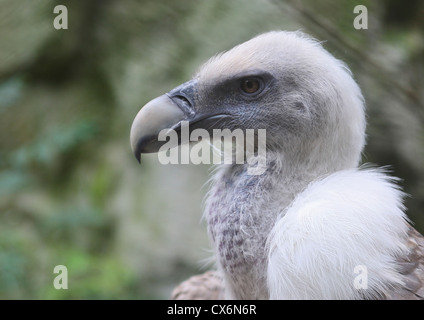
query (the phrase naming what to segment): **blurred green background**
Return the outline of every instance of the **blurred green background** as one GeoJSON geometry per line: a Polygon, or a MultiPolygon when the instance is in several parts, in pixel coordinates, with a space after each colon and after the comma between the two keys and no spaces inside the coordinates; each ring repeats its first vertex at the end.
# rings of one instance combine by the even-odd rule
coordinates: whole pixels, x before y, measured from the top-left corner
{"type": "Polygon", "coordinates": [[[419,231],[424,231],[424,28],[424,1],[364,1],[196,0],[71,0],[0,0],[0,299],[167,299],[176,283],[211,266],[207,261],[211,255],[204,225],[201,221],[202,203],[210,170],[208,166],[180,165],[164,166],[159,164],[156,155],[143,156],[141,166],[135,160],[129,147],[129,132],[132,121],[141,106],[151,99],[188,80],[200,64],[216,53],[227,49],[260,33],[274,29],[301,30],[323,41],[327,49],[350,66],[366,97],[368,118],[368,143],[363,160],[381,165],[391,165],[395,174],[404,180],[400,183],[411,196],[407,199],[408,213],[419,231]],[[68,290],[56,290],[53,286],[53,267],[64,264],[68,269],[68,290]],[[59,4],[68,6],[68,30],[57,30],[53,27],[54,7],[59,4]],[[355,30],[353,9],[358,3],[368,7],[368,30],[355,30]]]}

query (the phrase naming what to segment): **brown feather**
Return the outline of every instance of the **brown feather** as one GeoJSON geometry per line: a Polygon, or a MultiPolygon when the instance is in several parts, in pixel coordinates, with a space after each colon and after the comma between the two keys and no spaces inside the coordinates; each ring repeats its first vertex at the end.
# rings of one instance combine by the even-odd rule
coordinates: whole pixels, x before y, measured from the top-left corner
{"type": "Polygon", "coordinates": [[[424,237],[412,227],[411,227],[408,233],[407,244],[409,251],[408,256],[398,258],[399,266],[399,271],[403,276],[404,285],[395,287],[390,291],[386,295],[384,298],[390,300],[424,300],[424,237]]]}
{"type": "Polygon", "coordinates": [[[173,291],[171,295],[171,300],[217,300],[223,298],[222,291],[223,290],[222,279],[217,272],[213,271],[209,271],[203,274],[192,276],[192,277],[178,285],[173,291]]]}

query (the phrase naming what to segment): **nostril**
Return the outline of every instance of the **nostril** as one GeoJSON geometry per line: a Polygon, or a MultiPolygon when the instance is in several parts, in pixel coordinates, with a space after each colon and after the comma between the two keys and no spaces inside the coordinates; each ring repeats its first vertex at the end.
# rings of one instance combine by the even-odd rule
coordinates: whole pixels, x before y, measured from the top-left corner
{"type": "Polygon", "coordinates": [[[184,103],[191,107],[191,102],[185,97],[181,95],[178,95],[173,98],[181,100],[184,103]]]}
{"type": "Polygon", "coordinates": [[[188,115],[190,115],[194,114],[193,105],[193,103],[186,97],[182,95],[173,95],[169,97],[180,109],[188,115]]]}

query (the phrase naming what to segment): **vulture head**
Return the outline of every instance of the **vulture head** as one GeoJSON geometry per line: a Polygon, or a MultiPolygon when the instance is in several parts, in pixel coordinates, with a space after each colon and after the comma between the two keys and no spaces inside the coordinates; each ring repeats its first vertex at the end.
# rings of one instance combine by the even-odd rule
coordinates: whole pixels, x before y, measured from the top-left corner
{"type": "MultiPolygon", "coordinates": [[[[403,205],[403,194],[393,179],[379,168],[357,168],[365,141],[365,114],[363,97],[348,68],[324,49],[319,42],[302,33],[278,31],[265,33],[212,58],[202,66],[192,79],[148,103],[139,111],[132,125],[130,139],[133,151],[138,161],[142,153],[157,152],[165,143],[158,135],[163,129],[174,130],[179,137],[178,142],[183,143],[183,123],[189,123],[189,130],[203,129],[213,135],[214,129],[243,130],[266,130],[266,169],[261,175],[249,175],[248,163],[221,165],[216,172],[207,200],[204,213],[217,263],[217,274],[196,278],[205,282],[213,278],[213,284],[206,284],[201,288],[215,288],[213,296],[217,297],[217,279],[221,279],[225,297],[233,299],[291,299],[424,298],[424,238],[408,224],[403,205]]],[[[188,297],[190,292],[204,292],[199,296],[206,297],[203,289],[189,289],[198,280],[192,280],[183,286],[180,296],[188,297]]]]}
{"type": "Polygon", "coordinates": [[[265,129],[267,149],[284,157],[287,163],[304,163],[324,165],[330,170],[353,167],[358,163],[365,138],[365,119],[363,101],[360,91],[345,65],[331,55],[316,41],[299,32],[269,32],[252,39],[212,58],[202,66],[193,79],[181,85],[162,96],[153,100],[143,107],[135,119],[131,131],[131,143],[135,156],[139,159],[141,153],[156,152],[163,143],[158,141],[158,134],[161,129],[179,129],[181,121],[188,121],[190,130],[202,128],[212,133],[212,129],[255,129],[265,129]]]}

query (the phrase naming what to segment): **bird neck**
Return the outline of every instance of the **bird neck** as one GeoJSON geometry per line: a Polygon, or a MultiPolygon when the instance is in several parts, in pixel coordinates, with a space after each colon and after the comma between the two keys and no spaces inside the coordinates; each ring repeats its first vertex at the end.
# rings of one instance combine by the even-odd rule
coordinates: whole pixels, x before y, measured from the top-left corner
{"type": "Polygon", "coordinates": [[[268,298],[265,286],[265,274],[267,257],[264,249],[267,241],[267,237],[278,216],[310,182],[317,178],[322,172],[310,172],[297,168],[287,168],[288,163],[280,156],[269,154],[266,161],[266,170],[260,175],[248,175],[248,164],[221,165],[214,177],[214,182],[206,202],[205,217],[208,224],[208,230],[218,261],[218,265],[222,270],[229,287],[234,289],[230,297],[241,299],[251,299],[268,298]]]}
{"type": "Polygon", "coordinates": [[[311,161],[304,163],[289,160],[276,154],[268,154],[266,162],[266,170],[260,175],[248,175],[248,164],[221,165],[214,177],[214,182],[206,202],[205,217],[208,224],[208,231],[221,268],[230,287],[236,288],[232,295],[233,298],[245,299],[267,298],[267,292],[265,286],[265,276],[267,256],[265,250],[267,236],[279,215],[284,214],[285,208],[288,208],[298,194],[304,190],[312,181],[331,173],[324,167],[320,168],[314,167],[311,161]]]}

